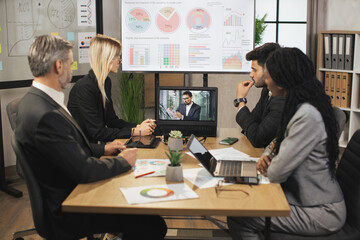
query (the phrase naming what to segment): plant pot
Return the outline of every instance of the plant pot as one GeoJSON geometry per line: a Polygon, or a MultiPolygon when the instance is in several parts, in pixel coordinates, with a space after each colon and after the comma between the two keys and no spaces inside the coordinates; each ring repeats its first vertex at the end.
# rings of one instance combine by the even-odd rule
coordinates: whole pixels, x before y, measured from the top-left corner
{"type": "Polygon", "coordinates": [[[168,140],[168,146],[171,151],[175,151],[179,150],[179,151],[183,150],[183,142],[182,138],[171,138],[171,136],[168,140]]]}
{"type": "Polygon", "coordinates": [[[172,166],[168,165],[166,169],[166,181],[173,182],[182,182],[183,180],[183,173],[182,166],[172,166]]]}

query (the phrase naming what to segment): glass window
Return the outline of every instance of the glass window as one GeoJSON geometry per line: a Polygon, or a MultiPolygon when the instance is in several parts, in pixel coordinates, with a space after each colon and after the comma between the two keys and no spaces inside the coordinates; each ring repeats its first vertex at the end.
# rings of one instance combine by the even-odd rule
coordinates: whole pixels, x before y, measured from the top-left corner
{"type": "Polygon", "coordinates": [[[307,19],[307,0],[279,0],[279,21],[306,21],[307,19]]]}
{"type": "Polygon", "coordinates": [[[268,23],[266,28],[264,32],[263,31],[262,39],[262,43],[271,42],[276,42],[276,24],[274,23],[268,23]]]}
{"type": "Polygon", "coordinates": [[[303,51],[305,54],[306,52],[306,25],[304,24],[279,24],[279,37],[278,42],[281,46],[286,47],[296,47],[303,51]]]}
{"type": "Polygon", "coordinates": [[[256,0],[256,12],[255,16],[260,19],[266,14],[267,14],[266,21],[275,21],[276,19],[276,15],[277,1],[275,0],[256,0]]]}
{"type": "Polygon", "coordinates": [[[281,46],[292,47],[297,47],[306,53],[306,37],[307,15],[307,0],[256,0],[256,12],[255,14],[257,18],[262,18],[266,12],[268,15],[265,21],[267,27],[262,36],[262,44],[269,42],[278,42],[281,46]]]}

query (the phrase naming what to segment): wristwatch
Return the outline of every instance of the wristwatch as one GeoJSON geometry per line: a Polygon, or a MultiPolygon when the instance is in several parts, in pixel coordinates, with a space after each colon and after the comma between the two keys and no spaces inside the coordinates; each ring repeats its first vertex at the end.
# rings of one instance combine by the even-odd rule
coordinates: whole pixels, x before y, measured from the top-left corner
{"type": "Polygon", "coordinates": [[[237,98],[235,99],[234,100],[234,106],[237,107],[238,107],[239,103],[244,102],[246,104],[247,103],[247,99],[245,98],[237,98]]]}

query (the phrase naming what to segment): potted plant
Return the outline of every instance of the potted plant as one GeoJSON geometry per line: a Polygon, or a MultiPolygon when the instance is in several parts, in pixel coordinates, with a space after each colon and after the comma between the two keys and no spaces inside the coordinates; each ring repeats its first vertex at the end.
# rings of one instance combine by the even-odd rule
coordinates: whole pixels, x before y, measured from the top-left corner
{"type": "Polygon", "coordinates": [[[267,16],[267,14],[265,14],[262,18],[256,17],[255,30],[255,47],[257,47],[261,45],[262,44],[262,40],[263,34],[267,26],[267,23],[266,25],[265,20],[267,16]]]}
{"type": "Polygon", "coordinates": [[[168,144],[168,146],[171,151],[179,151],[183,150],[183,144],[182,135],[181,131],[173,130],[169,133],[168,144]]]}
{"type": "Polygon", "coordinates": [[[166,169],[166,181],[173,182],[179,182],[183,181],[183,173],[181,163],[183,161],[182,158],[183,158],[185,154],[182,154],[178,151],[180,150],[172,151],[169,147],[169,152],[165,152],[167,156],[170,161],[166,169]]]}

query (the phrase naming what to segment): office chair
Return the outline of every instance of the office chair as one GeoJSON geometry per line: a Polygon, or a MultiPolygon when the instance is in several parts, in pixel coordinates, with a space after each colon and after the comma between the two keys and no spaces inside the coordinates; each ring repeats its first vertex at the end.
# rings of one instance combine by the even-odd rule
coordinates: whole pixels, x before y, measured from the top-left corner
{"type": "MultiPolygon", "coordinates": [[[[22,148],[15,138],[15,134],[12,137],[11,143],[16,155],[18,161],[23,171],[29,194],[32,212],[34,224],[35,228],[20,231],[13,233],[13,240],[24,240],[22,237],[34,234],[38,233],[37,234],[44,238],[45,238],[49,235],[47,223],[45,219],[41,190],[36,178],[29,164],[27,163],[26,158],[22,148]]],[[[99,239],[92,236],[87,236],[87,240],[94,240],[99,239]]]]}
{"type": "MultiPolygon", "coordinates": [[[[16,126],[16,121],[18,109],[19,101],[20,103],[21,98],[17,98],[7,104],[6,108],[9,121],[11,127],[13,131],[15,130],[16,126]]],[[[23,172],[19,163],[18,164],[18,160],[16,160],[16,170],[19,176],[24,179],[24,177],[23,172]]]]}
{"type": "Polygon", "coordinates": [[[285,233],[271,232],[271,239],[282,240],[356,240],[360,240],[360,178],[359,180],[360,172],[360,129],[355,132],[347,146],[343,154],[336,172],[337,179],[344,195],[347,211],[347,216],[345,224],[341,230],[336,233],[324,236],[303,236],[285,233]]]}
{"type": "Polygon", "coordinates": [[[31,168],[27,162],[23,150],[15,138],[13,134],[11,143],[16,155],[18,163],[21,165],[26,182],[29,194],[32,212],[35,228],[21,231],[13,233],[13,240],[23,240],[23,236],[31,235],[38,233],[41,237],[46,238],[47,234],[46,230],[48,229],[45,218],[42,197],[40,187],[34,174],[31,168]]]}
{"type": "Polygon", "coordinates": [[[339,139],[346,123],[347,123],[348,119],[348,117],[344,111],[337,107],[333,106],[333,108],[336,120],[338,124],[339,130],[338,128],[339,132],[338,139],[339,139]]]}

